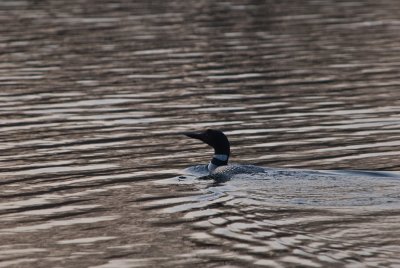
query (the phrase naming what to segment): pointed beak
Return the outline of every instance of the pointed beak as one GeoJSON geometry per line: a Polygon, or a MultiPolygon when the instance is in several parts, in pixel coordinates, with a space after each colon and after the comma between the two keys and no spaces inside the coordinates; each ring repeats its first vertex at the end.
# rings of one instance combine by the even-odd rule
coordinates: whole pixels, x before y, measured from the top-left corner
{"type": "Polygon", "coordinates": [[[182,134],[186,135],[188,137],[200,140],[204,142],[206,142],[205,139],[206,138],[204,134],[205,133],[199,132],[183,132],[182,134]]]}

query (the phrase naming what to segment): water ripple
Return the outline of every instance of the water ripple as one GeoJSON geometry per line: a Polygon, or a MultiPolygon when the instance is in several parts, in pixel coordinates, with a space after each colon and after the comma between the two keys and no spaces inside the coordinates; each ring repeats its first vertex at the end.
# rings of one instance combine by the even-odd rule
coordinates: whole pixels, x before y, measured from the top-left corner
{"type": "Polygon", "coordinates": [[[399,142],[399,36],[398,3],[394,1],[270,1],[127,1],[55,0],[44,3],[37,1],[0,1],[1,36],[0,91],[0,209],[1,267],[157,267],[161,264],[169,267],[250,266],[355,267],[368,266],[393,267],[399,264],[398,252],[399,190],[395,178],[400,167],[399,142]],[[224,129],[232,143],[232,161],[269,167],[329,170],[322,181],[308,175],[291,180],[285,174],[266,180],[252,177],[217,185],[181,173],[189,166],[207,163],[212,153],[206,146],[182,136],[180,132],[211,127],[224,129]],[[358,170],[373,170],[369,174],[358,170]]]}

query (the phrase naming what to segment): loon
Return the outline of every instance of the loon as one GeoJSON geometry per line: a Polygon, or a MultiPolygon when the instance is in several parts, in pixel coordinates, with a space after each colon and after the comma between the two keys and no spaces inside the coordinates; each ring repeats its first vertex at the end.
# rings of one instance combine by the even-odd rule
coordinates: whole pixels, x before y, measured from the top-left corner
{"type": "Polygon", "coordinates": [[[315,170],[299,169],[277,168],[265,168],[252,165],[228,165],[228,161],[230,156],[230,144],[228,139],[222,131],[213,129],[208,129],[201,132],[183,132],[182,134],[195,139],[200,140],[210,146],[214,149],[214,154],[211,160],[207,165],[192,167],[191,171],[200,175],[208,174],[197,179],[212,179],[218,182],[224,182],[230,180],[236,175],[249,175],[253,177],[253,175],[260,175],[253,178],[285,178],[308,179],[313,180],[323,178],[332,178],[335,180],[339,177],[347,176],[384,178],[392,178],[399,179],[400,175],[398,172],[353,170],[315,170]]]}
{"type": "Polygon", "coordinates": [[[206,171],[207,170],[210,177],[214,179],[229,179],[233,176],[239,174],[245,174],[264,173],[266,169],[251,165],[228,165],[228,161],[230,156],[230,143],[227,137],[222,131],[213,129],[208,129],[201,132],[184,132],[183,134],[191,138],[197,139],[205,143],[210,146],[214,149],[214,154],[211,160],[206,167],[206,171]]]}

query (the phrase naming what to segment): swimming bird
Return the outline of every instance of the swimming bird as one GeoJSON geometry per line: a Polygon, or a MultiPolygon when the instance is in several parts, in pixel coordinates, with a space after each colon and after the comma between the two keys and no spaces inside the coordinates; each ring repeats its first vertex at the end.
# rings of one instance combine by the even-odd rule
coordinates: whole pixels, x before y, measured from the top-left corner
{"type": "Polygon", "coordinates": [[[247,174],[262,173],[266,170],[263,168],[251,165],[228,165],[228,161],[230,156],[230,143],[228,139],[224,133],[220,130],[210,129],[200,132],[184,132],[183,134],[191,138],[197,139],[209,145],[214,149],[214,154],[210,162],[206,165],[206,169],[211,176],[215,179],[229,179],[233,176],[239,174],[247,174]]]}
{"type": "Polygon", "coordinates": [[[219,182],[229,180],[238,175],[243,178],[244,177],[249,178],[248,175],[253,178],[262,178],[266,179],[275,178],[288,178],[317,179],[348,176],[367,177],[387,177],[400,178],[399,172],[362,171],[364,170],[312,170],[302,169],[280,168],[262,167],[251,165],[229,165],[228,163],[230,155],[230,143],[227,137],[221,130],[209,129],[201,132],[184,132],[183,134],[187,136],[201,141],[211,146],[214,150],[214,154],[211,160],[207,165],[195,166],[190,169],[190,173],[195,173],[202,176],[198,179],[213,179],[219,182]]]}

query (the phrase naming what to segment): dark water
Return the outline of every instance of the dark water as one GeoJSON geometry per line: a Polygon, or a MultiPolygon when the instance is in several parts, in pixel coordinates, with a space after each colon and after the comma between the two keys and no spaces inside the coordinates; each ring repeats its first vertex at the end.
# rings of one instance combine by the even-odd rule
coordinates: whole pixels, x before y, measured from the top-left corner
{"type": "Polygon", "coordinates": [[[400,267],[400,181],[395,177],[376,177],[377,173],[352,175],[347,171],[324,177],[281,175],[268,178],[243,178],[220,184],[197,180],[182,171],[187,167],[208,162],[211,152],[205,145],[178,135],[180,131],[203,129],[209,127],[223,129],[232,141],[232,161],[269,167],[321,170],[358,169],[378,171],[400,171],[400,75],[400,2],[392,0],[367,1],[234,1],[107,1],[74,0],[70,1],[16,1],[0,1],[0,240],[0,267],[392,267],[400,267]]]}

